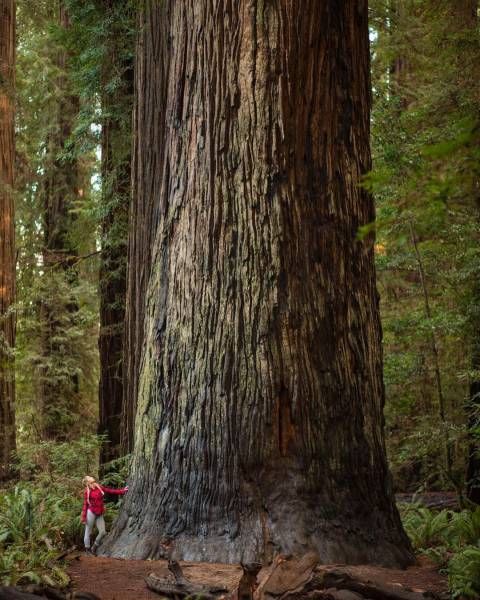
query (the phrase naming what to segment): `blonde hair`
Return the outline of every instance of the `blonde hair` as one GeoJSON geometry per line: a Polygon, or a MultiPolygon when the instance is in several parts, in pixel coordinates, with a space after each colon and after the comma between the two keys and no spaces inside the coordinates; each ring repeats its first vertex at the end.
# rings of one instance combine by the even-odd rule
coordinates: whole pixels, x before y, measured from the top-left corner
{"type": "Polygon", "coordinates": [[[86,475],[83,479],[82,482],[85,487],[86,487],[87,495],[87,504],[89,504],[89,501],[90,491],[92,488],[96,488],[100,490],[103,496],[105,494],[104,493],[101,487],[96,481],[94,477],[86,475]]]}

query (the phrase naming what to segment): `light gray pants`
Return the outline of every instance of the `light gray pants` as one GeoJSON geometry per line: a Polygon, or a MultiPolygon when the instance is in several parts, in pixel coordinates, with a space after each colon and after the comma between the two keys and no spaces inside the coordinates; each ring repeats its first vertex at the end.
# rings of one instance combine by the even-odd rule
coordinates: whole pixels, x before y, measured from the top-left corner
{"type": "Polygon", "coordinates": [[[95,515],[92,511],[88,509],[87,511],[85,528],[84,541],[85,548],[89,549],[91,544],[90,539],[94,525],[96,525],[98,532],[94,545],[96,547],[100,545],[101,539],[105,536],[106,532],[105,525],[105,521],[103,515],[95,515]]]}

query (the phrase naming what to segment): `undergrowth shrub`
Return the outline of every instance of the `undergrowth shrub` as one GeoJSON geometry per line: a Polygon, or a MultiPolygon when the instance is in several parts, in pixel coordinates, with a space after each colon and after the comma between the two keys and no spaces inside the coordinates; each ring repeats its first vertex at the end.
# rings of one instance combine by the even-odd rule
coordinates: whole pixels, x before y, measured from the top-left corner
{"type": "MultiPolygon", "coordinates": [[[[99,436],[89,436],[74,441],[62,443],[47,442],[23,444],[17,455],[17,466],[21,479],[19,483],[0,492],[0,584],[13,585],[24,582],[44,582],[49,585],[63,587],[69,583],[68,577],[57,558],[64,552],[74,546],[82,547],[83,527],[80,520],[83,497],[82,477],[86,474],[96,475],[100,445],[103,441],[99,436]]],[[[109,464],[109,474],[104,483],[114,487],[124,485],[128,468],[128,458],[109,464]]],[[[108,504],[105,517],[109,525],[115,517],[117,512],[117,505],[108,504]]]]}
{"type": "Polygon", "coordinates": [[[469,545],[462,549],[452,557],[448,567],[449,587],[454,598],[461,597],[478,599],[480,596],[480,547],[469,545]]]}
{"type": "Polygon", "coordinates": [[[40,582],[43,578],[46,583],[63,586],[68,582],[68,578],[61,567],[53,563],[59,553],[77,540],[80,530],[80,525],[78,517],[78,498],[72,495],[69,490],[62,486],[56,486],[54,490],[27,484],[20,484],[3,494],[0,501],[0,577],[5,584],[15,584],[22,581],[40,582]]]}
{"type": "Polygon", "coordinates": [[[435,561],[441,570],[448,575],[449,588],[453,598],[480,598],[480,505],[474,509],[457,512],[446,510],[437,511],[428,509],[417,504],[403,504],[399,506],[404,527],[417,553],[426,555],[435,561]]]}

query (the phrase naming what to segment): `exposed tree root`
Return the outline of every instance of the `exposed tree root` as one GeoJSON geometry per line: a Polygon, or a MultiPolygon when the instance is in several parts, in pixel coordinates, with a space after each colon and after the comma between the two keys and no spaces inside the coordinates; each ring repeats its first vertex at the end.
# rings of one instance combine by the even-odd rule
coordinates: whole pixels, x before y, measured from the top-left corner
{"type": "Polygon", "coordinates": [[[175,582],[159,577],[152,573],[145,579],[146,584],[148,588],[164,596],[178,600],[190,596],[200,596],[205,600],[214,600],[227,593],[228,589],[223,587],[213,586],[205,587],[194,584],[185,577],[181,568],[178,562],[174,560],[170,560],[168,564],[168,568],[175,578],[175,582]]]}
{"type": "Polygon", "coordinates": [[[355,576],[348,572],[348,567],[320,566],[318,556],[314,553],[308,553],[299,558],[281,556],[277,557],[270,567],[264,570],[261,580],[257,582],[257,575],[262,567],[257,563],[242,565],[243,573],[237,589],[229,594],[225,588],[209,586],[202,587],[194,584],[184,577],[181,567],[176,561],[169,561],[169,569],[175,578],[175,582],[150,574],[146,579],[147,586],[152,590],[164,596],[178,600],[191,596],[202,597],[208,600],[298,600],[302,599],[315,600],[445,600],[449,594],[440,594],[427,591],[413,591],[405,587],[377,583],[355,576]]]}

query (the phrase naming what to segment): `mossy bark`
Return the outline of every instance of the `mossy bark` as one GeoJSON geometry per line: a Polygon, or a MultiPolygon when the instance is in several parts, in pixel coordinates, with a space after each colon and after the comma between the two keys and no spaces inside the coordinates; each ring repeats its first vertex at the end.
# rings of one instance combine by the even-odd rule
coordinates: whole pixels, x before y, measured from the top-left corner
{"type": "Polygon", "coordinates": [[[371,562],[406,565],[413,558],[394,503],[384,449],[381,336],[371,235],[359,236],[360,228],[374,221],[374,201],[359,184],[370,167],[369,128],[370,89],[367,1],[281,1],[147,2],[140,31],[137,112],[146,136],[137,136],[135,191],[138,205],[154,210],[152,247],[130,492],[103,552],[116,556],[144,558],[161,556],[168,542],[175,557],[211,561],[268,560],[277,552],[301,552],[313,547],[325,562],[371,562]]]}

